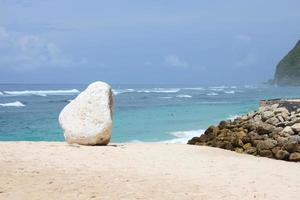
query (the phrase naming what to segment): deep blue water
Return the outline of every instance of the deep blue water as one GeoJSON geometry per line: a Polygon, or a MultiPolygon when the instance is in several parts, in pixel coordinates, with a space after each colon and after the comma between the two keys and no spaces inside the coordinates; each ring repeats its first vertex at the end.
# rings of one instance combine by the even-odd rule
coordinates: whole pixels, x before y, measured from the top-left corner
{"type": "MultiPolygon", "coordinates": [[[[146,141],[149,142],[164,141],[175,142],[183,142],[195,135],[200,135],[203,129],[206,129],[209,125],[218,123],[219,121],[257,109],[260,99],[287,97],[300,97],[300,88],[285,88],[262,86],[188,86],[173,85],[171,86],[161,85],[113,85],[115,96],[115,103],[114,122],[112,142],[146,141]]],[[[0,140],[57,141],[62,141],[64,138],[57,119],[61,109],[81,91],[87,86],[85,85],[40,85],[18,84],[0,84],[0,140]]]]}

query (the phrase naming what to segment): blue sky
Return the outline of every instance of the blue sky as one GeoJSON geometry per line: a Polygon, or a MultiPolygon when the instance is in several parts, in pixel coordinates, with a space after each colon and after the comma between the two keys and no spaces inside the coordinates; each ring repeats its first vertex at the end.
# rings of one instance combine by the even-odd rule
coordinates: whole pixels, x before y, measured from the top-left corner
{"type": "Polygon", "coordinates": [[[295,44],[300,38],[300,0],[270,0],[266,1],[256,0],[247,1],[235,0],[220,1],[214,0],[201,1],[163,0],[158,1],[116,0],[105,1],[95,0],[84,1],[64,0],[0,0],[0,83],[87,83],[97,80],[102,80],[111,83],[131,84],[136,83],[145,84],[257,84],[272,78],[277,63],[295,44]]]}

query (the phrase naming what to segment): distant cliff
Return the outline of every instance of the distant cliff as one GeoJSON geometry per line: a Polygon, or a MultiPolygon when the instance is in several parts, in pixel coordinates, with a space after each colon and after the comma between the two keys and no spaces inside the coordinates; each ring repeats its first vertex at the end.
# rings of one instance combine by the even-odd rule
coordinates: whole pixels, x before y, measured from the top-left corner
{"type": "Polygon", "coordinates": [[[276,71],[273,83],[282,86],[300,86],[300,40],[299,40],[294,48],[279,62],[276,68],[276,71]]]}

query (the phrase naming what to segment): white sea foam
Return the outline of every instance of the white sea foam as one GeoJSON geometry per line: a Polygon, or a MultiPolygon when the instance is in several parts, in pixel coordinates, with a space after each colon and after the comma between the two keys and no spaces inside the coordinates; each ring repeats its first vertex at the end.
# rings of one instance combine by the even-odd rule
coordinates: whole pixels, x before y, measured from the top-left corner
{"type": "Polygon", "coordinates": [[[134,91],[136,90],[132,89],[128,88],[130,89],[112,89],[112,90],[114,94],[114,95],[123,94],[121,93],[125,93],[136,92],[134,91]]]}
{"type": "Polygon", "coordinates": [[[2,94],[4,93],[0,92],[0,96],[4,95],[2,94]]]}
{"type": "Polygon", "coordinates": [[[113,93],[116,95],[124,93],[130,93],[134,92],[139,93],[176,93],[180,91],[180,88],[146,88],[142,89],[135,89],[137,90],[133,89],[113,89],[113,93]]]}
{"type": "Polygon", "coordinates": [[[141,89],[136,91],[138,93],[151,93],[152,91],[145,89],[141,89]]]}
{"type": "Polygon", "coordinates": [[[230,94],[235,94],[235,91],[233,90],[228,90],[230,91],[226,91],[223,93],[230,94]]]}
{"type": "Polygon", "coordinates": [[[221,92],[225,90],[226,89],[220,88],[213,88],[208,90],[214,91],[221,92]]]}
{"type": "Polygon", "coordinates": [[[160,97],[158,98],[165,99],[172,99],[174,97],[165,96],[167,97],[160,97]]]}
{"type": "Polygon", "coordinates": [[[5,107],[25,107],[25,106],[22,102],[18,101],[14,101],[16,102],[5,103],[1,103],[0,106],[5,107]]]}
{"type": "Polygon", "coordinates": [[[137,92],[152,93],[176,93],[180,91],[180,88],[154,88],[150,89],[142,89],[137,91],[137,92]]]}
{"type": "Polygon", "coordinates": [[[129,141],[129,143],[145,143],[145,142],[138,140],[133,140],[129,141]]]}
{"type": "Polygon", "coordinates": [[[230,115],[227,119],[232,121],[237,118],[242,116],[238,115],[230,115]]]}
{"type": "Polygon", "coordinates": [[[169,134],[176,137],[176,138],[170,140],[159,142],[162,143],[177,143],[184,144],[188,142],[188,140],[192,139],[194,137],[198,137],[206,131],[202,129],[198,130],[182,131],[171,132],[167,134],[169,134]]]}
{"type": "Polygon", "coordinates": [[[181,89],[188,90],[206,90],[204,88],[200,87],[191,87],[189,88],[183,88],[181,89]]]}
{"type": "Polygon", "coordinates": [[[220,94],[213,92],[205,94],[208,96],[216,96],[220,94]]]}
{"type": "Polygon", "coordinates": [[[4,91],[5,96],[6,95],[19,96],[29,96],[34,95],[39,96],[56,95],[69,95],[78,94],[80,91],[76,89],[72,89],[70,90],[33,90],[15,91],[4,91]]]}
{"type": "Polygon", "coordinates": [[[187,95],[182,94],[180,95],[175,96],[178,98],[192,98],[192,96],[191,95],[187,95]]]}
{"type": "Polygon", "coordinates": [[[227,86],[213,86],[209,87],[209,89],[225,89],[229,87],[227,86]]]}

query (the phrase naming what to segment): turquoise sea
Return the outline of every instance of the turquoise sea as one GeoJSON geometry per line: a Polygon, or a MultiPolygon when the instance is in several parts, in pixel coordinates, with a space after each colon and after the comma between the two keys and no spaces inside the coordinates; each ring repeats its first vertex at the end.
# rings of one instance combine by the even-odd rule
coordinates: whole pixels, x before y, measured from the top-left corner
{"type": "MultiPolygon", "coordinates": [[[[162,142],[183,143],[193,136],[199,136],[209,125],[218,123],[221,120],[235,117],[256,109],[258,108],[259,100],[269,98],[292,97],[300,97],[300,88],[285,88],[265,86],[252,86],[248,85],[238,86],[164,85],[113,85],[113,89],[115,96],[115,106],[113,132],[112,142],[162,142]]],[[[54,84],[50,85],[44,84],[39,85],[21,84],[0,84],[0,140],[5,141],[64,141],[63,134],[58,123],[58,116],[62,108],[78,95],[87,85],[66,85],[54,84]]]]}

